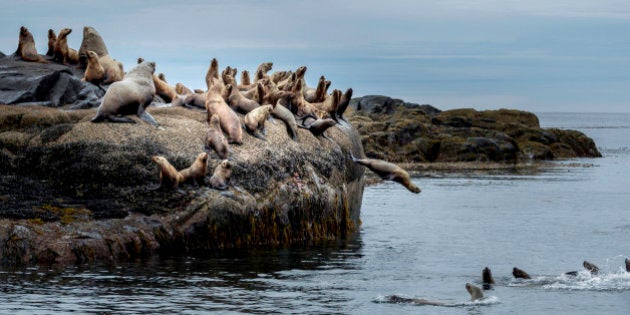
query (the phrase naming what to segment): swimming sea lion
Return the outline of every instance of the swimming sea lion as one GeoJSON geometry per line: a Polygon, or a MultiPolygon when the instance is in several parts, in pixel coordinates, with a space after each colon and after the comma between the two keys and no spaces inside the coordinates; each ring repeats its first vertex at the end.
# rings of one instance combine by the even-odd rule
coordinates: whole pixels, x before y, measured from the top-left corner
{"type": "Polygon", "coordinates": [[[105,73],[104,69],[100,64],[98,55],[92,51],[88,51],[88,61],[86,69],[82,81],[87,81],[92,83],[98,85],[103,81],[105,73]]]}
{"type": "Polygon", "coordinates": [[[212,177],[210,179],[210,183],[211,187],[215,189],[224,190],[228,188],[229,178],[231,174],[231,170],[232,166],[229,160],[224,160],[214,169],[212,177]]]}
{"type": "Polygon", "coordinates": [[[516,267],[514,267],[512,273],[514,277],[518,279],[518,278],[527,279],[531,279],[530,275],[526,272],[516,267]]]}
{"type": "Polygon", "coordinates": [[[162,156],[154,156],[150,159],[158,165],[158,169],[160,181],[160,188],[170,188],[174,189],[178,187],[180,183],[184,181],[184,177],[169,163],[167,159],[162,156]]]}
{"type": "Polygon", "coordinates": [[[626,258],[625,261],[625,266],[626,272],[630,272],[630,259],[626,258]]]}
{"type": "Polygon", "coordinates": [[[247,98],[242,95],[239,89],[232,84],[227,84],[226,88],[229,94],[228,101],[229,106],[234,110],[241,113],[246,114],[259,107],[260,105],[259,103],[253,100],[247,98]]]}
{"type": "Polygon", "coordinates": [[[465,286],[471,297],[471,301],[473,301],[481,299],[484,297],[482,290],[478,287],[472,284],[468,283],[467,282],[465,286]]]}
{"type": "Polygon", "coordinates": [[[266,133],[264,124],[273,110],[273,105],[264,105],[256,108],[251,111],[245,115],[244,119],[244,123],[247,130],[249,132],[256,137],[261,139],[266,140],[264,136],[266,133]]]}
{"type": "Polygon", "coordinates": [[[597,275],[599,272],[599,268],[595,265],[587,261],[583,261],[583,267],[589,271],[592,275],[597,275]]]}
{"type": "Polygon", "coordinates": [[[420,193],[421,189],[411,182],[409,174],[405,170],[398,166],[392,163],[386,161],[374,159],[357,159],[351,154],[350,156],[353,162],[360,164],[365,166],[385,180],[391,180],[399,183],[405,187],[410,191],[414,193],[420,193]]]}
{"type": "Polygon", "coordinates": [[[191,181],[195,182],[199,185],[203,185],[207,169],[208,158],[208,154],[204,152],[198,155],[192,165],[189,167],[180,171],[181,176],[183,177],[183,181],[191,181]]]}
{"type": "Polygon", "coordinates": [[[482,276],[483,288],[484,290],[488,290],[491,289],[491,285],[495,284],[495,281],[492,275],[491,270],[487,267],[485,267],[482,272],[482,276]]]}
{"type": "Polygon", "coordinates": [[[155,87],[152,76],[155,70],[155,62],[145,61],[132,69],[126,74],[123,80],[113,83],[106,92],[94,118],[93,117],[92,122],[100,122],[107,119],[113,122],[119,122],[136,123],[132,119],[125,117],[118,117],[115,115],[125,115],[134,113],[147,122],[155,126],[159,126],[155,120],[145,109],[151,102],[155,94],[155,87]]]}
{"type": "Polygon", "coordinates": [[[64,28],[60,30],[60,31],[54,46],[54,60],[55,60],[64,64],[77,64],[79,61],[78,51],[68,47],[67,37],[73,30],[69,28],[64,28]]]}
{"type": "Polygon", "coordinates": [[[43,63],[49,63],[44,58],[37,53],[33,36],[30,32],[26,27],[22,26],[20,29],[19,39],[18,46],[16,53],[22,60],[43,63]]]}
{"type": "Polygon", "coordinates": [[[220,124],[220,119],[217,114],[213,114],[210,119],[208,132],[206,138],[206,147],[209,148],[214,149],[215,151],[221,159],[227,159],[229,151],[229,145],[227,140],[223,134],[220,124]]]}
{"type": "MultiPolygon", "coordinates": [[[[439,301],[428,300],[423,298],[411,298],[401,297],[397,295],[393,295],[391,296],[387,296],[387,302],[392,303],[410,303],[420,305],[446,306],[449,304],[439,301]]],[[[482,290],[478,287],[470,283],[466,283],[465,287],[471,297],[469,300],[474,301],[483,299],[484,297],[482,290]]]]}
{"type": "Polygon", "coordinates": [[[231,143],[242,144],[242,129],[240,120],[238,116],[227,104],[221,94],[223,88],[223,84],[216,84],[211,87],[207,94],[205,104],[208,115],[208,123],[213,114],[217,114],[220,119],[220,124],[223,131],[228,134],[228,142],[231,143]]]}
{"type": "Polygon", "coordinates": [[[48,49],[46,53],[47,56],[54,56],[54,49],[57,38],[57,37],[53,29],[49,29],[48,32],[48,49]]]}
{"type": "Polygon", "coordinates": [[[177,94],[184,95],[193,94],[193,91],[187,87],[182,83],[177,83],[175,86],[175,91],[177,94]]]}

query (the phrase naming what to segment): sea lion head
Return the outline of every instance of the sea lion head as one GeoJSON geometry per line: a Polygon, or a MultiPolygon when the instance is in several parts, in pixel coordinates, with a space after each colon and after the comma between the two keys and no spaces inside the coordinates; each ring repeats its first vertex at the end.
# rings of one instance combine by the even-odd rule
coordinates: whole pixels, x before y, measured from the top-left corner
{"type": "Polygon", "coordinates": [[[264,71],[262,72],[266,72],[265,73],[271,70],[273,66],[273,62],[265,62],[260,65],[260,69],[264,71]]]}
{"type": "Polygon", "coordinates": [[[143,57],[138,57],[137,60],[137,64],[140,64],[145,61],[143,57]]]}
{"type": "Polygon", "coordinates": [[[298,68],[297,69],[295,73],[297,77],[303,77],[307,69],[307,67],[305,66],[301,66],[298,68]]]}
{"type": "Polygon", "coordinates": [[[161,164],[165,162],[167,160],[164,157],[160,156],[153,156],[152,155],[151,160],[154,162],[158,164],[161,164]]]}
{"type": "Polygon", "coordinates": [[[92,60],[93,61],[98,59],[99,58],[97,53],[93,51],[88,51],[88,56],[89,60],[92,60]]]}
{"type": "Polygon", "coordinates": [[[21,26],[20,31],[20,35],[27,35],[28,31],[28,30],[25,26],[21,26]]]}
{"type": "Polygon", "coordinates": [[[203,163],[206,163],[208,159],[208,154],[206,152],[202,152],[204,153],[200,153],[197,157],[197,160],[203,163]]]}
{"type": "Polygon", "coordinates": [[[471,296],[471,301],[474,301],[483,298],[483,294],[482,290],[478,287],[469,283],[466,283],[465,287],[471,296]]]}
{"type": "Polygon", "coordinates": [[[68,28],[64,28],[60,30],[59,36],[62,37],[66,35],[69,35],[72,31],[72,29],[68,28]]]}

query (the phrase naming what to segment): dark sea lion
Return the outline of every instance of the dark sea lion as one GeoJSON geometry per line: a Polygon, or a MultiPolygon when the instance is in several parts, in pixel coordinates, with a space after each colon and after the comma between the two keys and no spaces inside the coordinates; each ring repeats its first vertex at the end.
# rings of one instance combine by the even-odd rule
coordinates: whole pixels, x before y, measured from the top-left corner
{"type": "Polygon", "coordinates": [[[308,88],[303,91],[304,97],[306,101],[311,103],[324,101],[326,96],[326,82],[325,77],[322,75],[319,80],[317,85],[316,88],[308,88]]]}
{"type": "Polygon", "coordinates": [[[184,181],[184,177],[169,163],[167,159],[162,156],[154,156],[150,159],[158,165],[158,170],[160,181],[160,188],[167,188],[174,189],[178,187],[180,183],[184,181]]]}
{"type": "Polygon", "coordinates": [[[216,84],[211,87],[207,94],[205,106],[208,114],[208,122],[213,114],[218,114],[222,130],[228,135],[228,143],[242,144],[242,139],[243,137],[241,123],[238,116],[228,105],[225,101],[222,95],[223,85],[221,84],[216,84]]]}
{"type": "Polygon", "coordinates": [[[595,265],[587,261],[584,261],[583,263],[583,267],[589,271],[592,275],[597,275],[599,272],[599,268],[595,265]]]}
{"type": "Polygon", "coordinates": [[[203,152],[198,155],[195,160],[191,166],[187,168],[180,171],[182,177],[184,182],[189,181],[195,182],[199,185],[203,185],[207,170],[208,157],[207,153],[203,152]]]}
{"type": "Polygon", "coordinates": [[[485,267],[482,272],[482,276],[483,288],[484,290],[488,290],[491,289],[493,284],[495,284],[495,281],[492,275],[491,270],[487,267],[485,267]]]}
{"type": "Polygon", "coordinates": [[[531,279],[530,275],[526,272],[516,267],[514,267],[512,273],[515,278],[527,279],[531,279]]]}
{"type": "Polygon", "coordinates": [[[104,78],[105,74],[104,68],[102,66],[99,61],[99,57],[96,53],[92,51],[88,51],[88,61],[86,69],[82,81],[86,81],[98,85],[100,85],[104,78]]]}
{"type": "Polygon", "coordinates": [[[350,88],[346,90],[346,92],[341,96],[337,109],[337,113],[336,113],[338,118],[344,120],[342,121],[346,121],[346,120],[343,116],[343,115],[347,108],[352,98],[353,92],[353,90],[354,89],[350,88]]]}
{"type": "Polygon", "coordinates": [[[140,118],[153,125],[158,127],[158,123],[155,120],[145,109],[149,106],[155,95],[155,86],[153,83],[153,74],[155,70],[155,62],[145,61],[132,69],[126,74],[123,80],[113,83],[109,88],[105,94],[95,116],[91,122],[100,122],[106,119],[115,122],[136,123],[132,119],[125,117],[117,117],[117,115],[137,114],[140,118]]]}
{"type": "Polygon", "coordinates": [[[158,78],[166,83],[168,83],[165,77],[165,74],[163,73],[159,73],[158,76],[158,78]]]}
{"type": "Polygon", "coordinates": [[[33,36],[30,32],[26,27],[22,26],[20,29],[19,39],[18,46],[16,53],[22,60],[43,63],[49,63],[43,57],[38,54],[36,48],[33,36]]]}
{"type": "Polygon", "coordinates": [[[232,84],[227,84],[226,88],[229,94],[228,101],[229,106],[234,110],[241,113],[246,114],[259,107],[260,105],[259,103],[253,100],[247,98],[242,95],[239,89],[232,84]]]}
{"type": "Polygon", "coordinates": [[[357,159],[351,154],[350,156],[353,162],[363,165],[367,167],[373,172],[380,176],[384,180],[389,180],[394,181],[399,183],[412,192],[417,194],[421,192],[421,189],[411,182],[408,172],[403,169],[397,165],[386,161],[375,159],[357,159]]]}
{"type": "MultiPolygon", "coordinates": [[[[86,25],[83,29],[83,37],[81,45],[79,51],[79,55],[80,65],[84,67],[87,65],[87,51],[94,51],[100,57],[109,55],[109,53],[102,37],[94,28],[86,25]]],[[[107,73],[107,67],[104,67],[107,73]]],[[[121,80],[123,75],[125,74],[121,74],[121,80]]]]}
{"type": "Polygon", "coordinates": [[[630,272],[630,259],[626,258],[625,261],[625,266],[626,272],[630,272]]]}
{"type": "Polygon", "coordinates": [[[210,149],[214,149],[215,151],[221,159],[227,159],[229,151],[229,145],[227,140],[223,134],[220,124],[220,119],[217,114],[213,114],[210,119],[208,132],[206,138],[206,147],[210,149]]]}
{"type": "Polygon", "coordinates": [[[297,125],[302,128],[307,129],[315,136],[322,136],[329,140],[329,141],[334,142],[333,140],[327,137],[324,133],[328,128],[332,127],[337,124],[336,123],[333,119],[328,118],[324,119],[319,119],[315,120],[307,125],[297,125]]]}
{"type": "Polygon", "coordinates": [[[54,49],[57,38],[57,37],[53,29],[49,29],[48,32],[48,49],[46,53],[47,56],[54,56],[54,49]]]}
{"type": "Polygon", "coordinates": [[[224,190],[228,188],[229,178],[231,174],[231,170],[232,166],[229,160],[224,160],[214,169],[212,177],[210,179],[210,184],[212,188],[220,190],[224,190]]]}

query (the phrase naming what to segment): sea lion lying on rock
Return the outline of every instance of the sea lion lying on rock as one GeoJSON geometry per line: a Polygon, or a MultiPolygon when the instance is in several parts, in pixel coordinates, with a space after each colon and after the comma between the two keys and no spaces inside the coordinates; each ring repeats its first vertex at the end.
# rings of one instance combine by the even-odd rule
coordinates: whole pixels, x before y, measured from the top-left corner
{"type": "Polygon", "coordinates": [[[114,122],[135,123],[135,121],[126,117],[116,117],[119,115],[137,114],[140,118],[153,125],[158,127],[158,123],[155,120],[145,109],[149,106],[155,95],[156,90],[153,81],[153,74],[155,70],[155,62],[145,61],[132,69],[126,74],[123,80],[113,83],[106,92],[94,118],[93,117],[92,122],[100,122],[106,119],[114,122]]]}
{"type": "Polygon", "coordinates": [[[351,154],[350,156],[353,162],[363,165],[367,167],[372,171],[378,175],[384,180],[391,180],[399,183],[405,187],[410,191],[414,193],[420,193],[421,189],[411,182],[409,174],[405,170],[398,166],[392,163],[386,161],[374,159],[357,159],[351,154]]]}
{"type": "Polygon", "coordinates": [[[224,190],[228,188],[229,178],[231,174],[231,170],[232,166],[229,160],[223,160],[214,170],[212,177],[210,179],[210,184],[212,188],[220,190],[224,190]]]}
{"type": "Polygon", "coordinates": [[[43,57],[38,54],[36,48],[33,36],[30,32],[26,27],[22,26],[20,29],[19,39],[18,46],[16,53],[22,60],[43,63],[49,63],[43,57]]]}
{"type": "Polygon", "coordinates": [[[229,146],[228,142],[223,133],[220,124],[220,119],[218,114],[213,114],[210,119],[208,132],[206,138],[206,147],[209,149],[213,149],[221,159],[227,159],[229,151],[229,146]]]}

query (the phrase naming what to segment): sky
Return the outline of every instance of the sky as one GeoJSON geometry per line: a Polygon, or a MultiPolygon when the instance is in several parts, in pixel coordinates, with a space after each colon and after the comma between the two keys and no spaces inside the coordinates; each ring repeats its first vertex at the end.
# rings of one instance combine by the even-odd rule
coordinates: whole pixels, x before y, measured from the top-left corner
{"type": "Polygon", "coordinates": [[[630,112],[630,2],[623,0],[527,0],[398,0],[236,1],[161,1],[22,0],[18,1],[0,0],[0,51],[9,54],[16,50],[20,25],[24,25],[33,33],[38,51],[45,54],[48,29],[73,28],[68,38],[69,45],[76,49],[80,46],[83,26],[92,26],[102,35],[112,57],[123,62],[128,71],[140,56],[157,63],[157,71],[165,74],[170,84],[181,82],[192,88],[205,88],[205,74],[212,58],[217,58],[221,67],[230,66],[253,73],[260,62],[273,61],[275,70],[289,70],[305,64],[308,68],[306,78],[308,85],[315,86],[320,74],[332,81],[332,88],[344,90],[352,86],[356,96],[378,94],[445,109],[468,107],[483,109],[511,108],[539,112],[630,112]]]}

